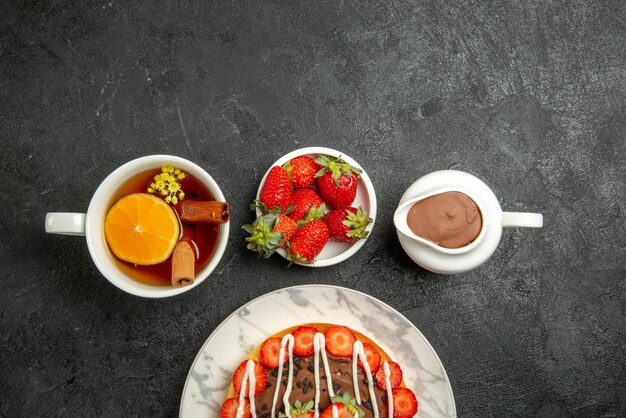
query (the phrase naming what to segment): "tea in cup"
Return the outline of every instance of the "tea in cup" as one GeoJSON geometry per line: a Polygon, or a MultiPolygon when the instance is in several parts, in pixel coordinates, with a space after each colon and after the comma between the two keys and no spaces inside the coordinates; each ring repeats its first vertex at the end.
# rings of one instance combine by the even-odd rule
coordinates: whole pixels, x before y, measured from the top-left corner
{"type": "Polygon", "coordinates": [[[194,163],[178,157],[163,155],[153,155],[131,161],[118,168],[101,183],[91,200],[87,213],[48,213],[46,217],[46,232],[57,234],[86,236],[91,257],[102,274],[117,287],[129,293],[146,297],[166,297],[182,293],[194,287],[204,280],[216,267],[224,252],[229,232],[228,206],[220,189],[208,173],[194,163]]]}

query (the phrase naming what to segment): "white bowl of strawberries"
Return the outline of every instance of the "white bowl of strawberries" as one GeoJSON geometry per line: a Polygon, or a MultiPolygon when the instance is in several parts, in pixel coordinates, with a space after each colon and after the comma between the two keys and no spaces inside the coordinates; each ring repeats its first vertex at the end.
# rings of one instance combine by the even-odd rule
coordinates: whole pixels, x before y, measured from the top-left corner
{"type": "Polygon", "coordinates": [[[253,207],[256,211],[257,218],[253,224],[242,226],[250,235],[246,239],[249,249],[266,258],[276,252],[293,263],[310,267],[324,267],[342,262],[357,252],[364,244],[373,227],[376,214],[376,198],[373,185],[361,166],[346,154],[329,148],[317,147],[307,147],[288,153],[275,162],[265,174],[260,184],[253,207]]]}

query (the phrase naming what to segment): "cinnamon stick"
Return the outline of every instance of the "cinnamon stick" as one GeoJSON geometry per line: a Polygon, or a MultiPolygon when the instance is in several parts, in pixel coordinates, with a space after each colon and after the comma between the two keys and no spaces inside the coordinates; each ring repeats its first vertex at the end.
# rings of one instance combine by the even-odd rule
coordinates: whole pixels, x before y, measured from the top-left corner
{"type": "Polygon", "coordinates": [[[180,218],[183,222],[194,223],[224,223],[228,222],[230,217],[229,212],[229,204],[225,202],[209,201],[204,201],[184,200],[178,205],[178,210],[180,218]]]}
{"type": "Polygon", "coordinates": [[[193,284],[195,280],[195,253],[188,241],[180,241],[174,250],[172,257],[172,285],[175,287],[184,287],[193,284]]]}
{"type": "Polygon", "coordinates": [[[184,224],[182,226],[182,236],[173,253],[172,258],[172,285],[176,287],[183,287],[193,284],[195,277],[195,267],[196,253],[194,249],[193,241],[195,240],[195,229],[194,225],[184,224]]]}

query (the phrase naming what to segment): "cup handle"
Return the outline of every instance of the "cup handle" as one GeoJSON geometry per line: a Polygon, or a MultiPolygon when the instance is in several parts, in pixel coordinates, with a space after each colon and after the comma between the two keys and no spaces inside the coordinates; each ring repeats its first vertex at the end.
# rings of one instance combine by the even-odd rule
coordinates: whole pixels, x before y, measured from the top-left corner
{"type": "Polygon", "coordinates": [[[77,236],[85,236],[85,226],[86,214],[80,213],[52,212],[54,213],[46,213],[45,227],[46,233],[77,236]]]}
{"type": "Polygon", "coordinates": [[[543,214],[520,212],[502,212],[502,227],[520,227],[539,228],[543,227],[543,214]]]}

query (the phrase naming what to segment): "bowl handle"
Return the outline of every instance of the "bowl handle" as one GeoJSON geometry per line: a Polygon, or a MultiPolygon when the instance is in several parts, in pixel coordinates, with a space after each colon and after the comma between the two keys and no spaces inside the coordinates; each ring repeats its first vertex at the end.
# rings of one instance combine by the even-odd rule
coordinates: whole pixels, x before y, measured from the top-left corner
{"type": "Polygon", "coordinates": [[[543,227],[543,218],[542,214],[521,212],[502,212],[502,227],[520,227],[539,228],[543,227]]]}

